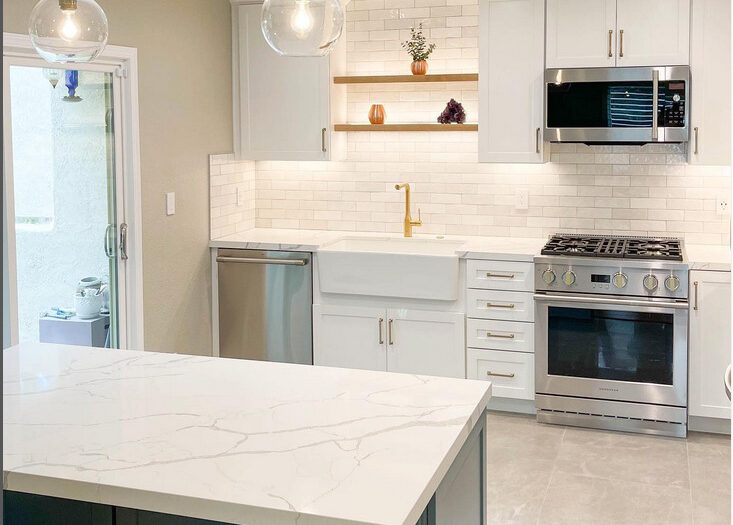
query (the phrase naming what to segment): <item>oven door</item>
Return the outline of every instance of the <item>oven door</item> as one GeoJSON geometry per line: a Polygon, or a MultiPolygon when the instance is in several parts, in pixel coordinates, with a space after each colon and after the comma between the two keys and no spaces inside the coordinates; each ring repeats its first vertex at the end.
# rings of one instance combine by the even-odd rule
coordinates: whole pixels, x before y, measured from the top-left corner
{"type": "Polygon", "coordinates": [[[685,407],[687,403],[687,340],[688,302],[663,301],[653,304],[649,301],[630,298],[610,298],[606,296],[564,296],[560,294],[535,294],[536,393],[685,407]]]}
{"type": "Polygon", "coordinates": [[[565,142],[610,143],[684,142],[688,140],[689,88],[690,80],[689,67],[667,67],[601,68],[587,69],[548,69],[545,74],[545,138],[550,141],[565,142]]]}

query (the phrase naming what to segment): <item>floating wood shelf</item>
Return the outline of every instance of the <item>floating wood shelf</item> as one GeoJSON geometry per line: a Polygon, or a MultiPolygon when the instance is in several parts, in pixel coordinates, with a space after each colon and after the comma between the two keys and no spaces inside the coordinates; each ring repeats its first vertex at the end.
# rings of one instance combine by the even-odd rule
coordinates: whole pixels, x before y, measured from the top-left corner
{"type": "Polygon", "coordinates": [[[478,81],[478,73],[466,73],[464,74],[444,74],[422,75],[377,75],[355,76],[338,76],[334,77],[334,84],[353,84],[376,83],[419,83],[442,82],[453,82],[478,81]]]}
{"type": "Polygon", "coordinates": [[[374,124],[336,124],[333,131],[376,131],[387,132],[410,131],[423,131],[434,132],[457,131],[478,131],[478,124],[374,124]]]}

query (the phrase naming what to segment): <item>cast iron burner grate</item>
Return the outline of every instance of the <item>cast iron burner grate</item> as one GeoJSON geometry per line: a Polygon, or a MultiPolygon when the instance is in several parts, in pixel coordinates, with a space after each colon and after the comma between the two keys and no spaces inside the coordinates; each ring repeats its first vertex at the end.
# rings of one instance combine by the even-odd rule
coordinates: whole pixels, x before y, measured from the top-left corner
{"type": "Polygon", "coordinates": [[[541,255],[548,255],[625,258],[682,261],[682,244],[679,239],[669,238],[656,238],[634,237],[557,234],[551,237],[541,251],[541,255]]]}

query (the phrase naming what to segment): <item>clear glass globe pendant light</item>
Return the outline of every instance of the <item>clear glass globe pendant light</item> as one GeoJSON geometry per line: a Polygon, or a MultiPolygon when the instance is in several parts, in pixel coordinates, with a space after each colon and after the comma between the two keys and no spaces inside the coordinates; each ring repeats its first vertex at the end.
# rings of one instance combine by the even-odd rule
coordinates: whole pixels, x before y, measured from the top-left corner
{"type": "Polygon", "coordinates": [[[89,62],[98,56],[107,44],[108,34],[108,20],[102,8],[93,0],[40,0],[32,11],[29,23],[29,33],[32,44],[40,56],[49,62],[56,63],[68,63],[89,62]]]}
{"type": "Polygon", "coordinates": [[[264,0],[261,17],[261,26],[264,37],[272,48],[281,55],[306,57],[311,56],[322,56],[327,54],[332,50],[342,33],[344,22],[344,11],[339,0],[264,0]]]}

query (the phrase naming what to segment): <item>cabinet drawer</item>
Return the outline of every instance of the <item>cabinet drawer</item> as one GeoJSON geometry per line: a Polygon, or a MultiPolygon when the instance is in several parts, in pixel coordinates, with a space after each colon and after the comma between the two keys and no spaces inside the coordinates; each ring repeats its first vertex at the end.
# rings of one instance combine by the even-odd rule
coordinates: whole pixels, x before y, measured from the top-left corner
{"type": "Polygon", "coordinates": [[[487,380],[492,382],[492,397],[534,400],[534,383],[534,354],[528,353],[477,349],[469,348],[467,354],[467,375],[469,379],[487,380]]]}
{"type": "Polygon", "coordinates": [[[508,261],[467,260],[467,288],[521,291],[534,291],[534,264],[508,261]]]}
{"type": "Polygon", "coordinates": [[[490,320],[467,319],[467,346],[479,348],[526,352],[534,352],[534,323],[490,320]]]}
{"type": "Polygon", "coordinates": [[[471,318],[492,319],[500,320],[534,322],[534,304],[533,293],[492,290],[482,290],[468,289],[467,294],[467,316],[471,318]]]}

